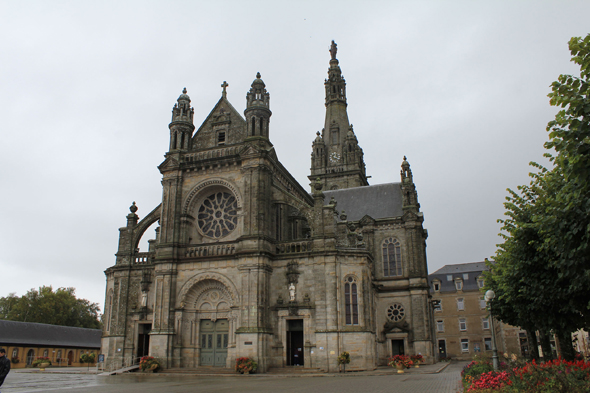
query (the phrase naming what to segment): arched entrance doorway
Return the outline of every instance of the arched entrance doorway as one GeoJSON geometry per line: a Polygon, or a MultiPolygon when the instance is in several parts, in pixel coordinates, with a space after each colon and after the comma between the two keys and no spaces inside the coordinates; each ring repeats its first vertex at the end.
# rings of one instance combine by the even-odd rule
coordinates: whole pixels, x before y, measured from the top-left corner
{"type": "Polygon", "coordinates": [[[183,360],[184,364],[193,364],[197,366],[205,366],[228,367],[228,348],[235,347],[235,340],[233,331],[235,324],[234,316],[231,307],[236,303],[237,295],[232,284],[226,277],[213,273],[209,273],[196,276],[187,283],[181,292],[181,305],[183,309],[180,326],[185,326],[182,336],[185,343],[190,344],[194,339],[196,350],[193,359],[187,358],[183,360]]]}
{"type": "Polygon", "coordinates": [[[35,356],[34,351],[35,350],[31,349],[27,352],[26,358],[26,362],[27,366],[33,365],[31,364],[33,363],[35,356]]]}
{"type": "Polygon", "coordinates": [[[200,325],[201,345],[200,364],[203,366],[218,366],[225,367],[226,365],[228,341],[229,337],[229,323],[227,319],[214,320],[201,320],[200,325]]]}
{"type": "Polygon", "coordinates": [[[71,366],[74,360],[74,356],[73,351],[69,351],[67,355],[68,366],[71,366]]]}

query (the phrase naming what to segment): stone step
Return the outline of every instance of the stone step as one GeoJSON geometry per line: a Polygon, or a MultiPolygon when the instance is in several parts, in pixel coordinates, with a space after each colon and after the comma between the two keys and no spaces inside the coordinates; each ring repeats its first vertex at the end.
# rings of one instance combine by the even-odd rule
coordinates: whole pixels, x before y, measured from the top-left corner
{"type": "Polygon", "coordinates": [[[290,366],[286,367],[275,367],[269,369],[268,374],[299,374],[320,373],[324,373],[318,368],[306,368],[298,366],[290,366]]]}
{"type": "Polygon", "coordinates": [[[165,373],[184,374],[221,374],[219,375],[228,374],[236,374],[236,371],[232,368],[218,367],[214,367],[202,366],[197,368],[169,368],[164,371],[165,373]]]}

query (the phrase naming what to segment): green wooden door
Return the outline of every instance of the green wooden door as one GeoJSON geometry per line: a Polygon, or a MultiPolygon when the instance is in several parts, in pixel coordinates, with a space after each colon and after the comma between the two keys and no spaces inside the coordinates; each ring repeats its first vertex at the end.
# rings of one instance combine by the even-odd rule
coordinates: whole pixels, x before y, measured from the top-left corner
{"type": "Polygon", "coordinates": [[[200,365],[205,366],[218,366],[225,367],[226,365],[227,352],[229,333],[229,324],[227,319],[220,319],[215,322],[211,320],[201,320],[200,325],[201,348],[200,361],[200,365]]]}

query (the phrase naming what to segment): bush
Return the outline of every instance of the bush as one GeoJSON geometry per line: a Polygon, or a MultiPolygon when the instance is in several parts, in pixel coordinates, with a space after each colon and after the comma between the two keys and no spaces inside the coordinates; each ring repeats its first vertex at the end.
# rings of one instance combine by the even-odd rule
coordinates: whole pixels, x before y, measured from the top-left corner
{"type": "Polygon", "coordinates": [[[344,351],[344,353],[343,351],[339,357],[338,355],[338,364],[349,364],[350,362],[350,356],[348,352],[344,351]]]}
{"type": "Polygon", "coordinates": [[[12,363],[15,364],[19,363],[20,359],[17,357],[13,357],[11,360],[12,363]]]}
{"type": "Polygon", "coordinates": [[[255,372],[257,369],[257,363],[253,360],[247,357],[241,357],[236,359],[236,364],[235,368],[236,372],[244,373],[247,372],[255,372]]]}
{"type": "Polygon", "coordinates": [[[50,357],[38,357],[33,361],[32,366],[33,367],[39,367],[39,364],[45,363],[49,363],[50,366],[52,364],[49,358],[50,357]]]}
{"type": "MultiPolygon", "coordinates": [[[[580,361],[570,362],[560,359],[539,364],[535,361],[503,371],[494,371],[484,372],[475,377],[476,372],[483,363],[473,362],[466,366],[462,374],[467,393],[495,392],[506,393],[518,393],[522,392],[533,393],[552,393],[556,392],[579,393],[590,391],[590,362],[580,361]]],[[[514,364],[518,361],[513,359],[514,364]]]]}
{"type": "Polygon", "coordinates": [[[139,366],[140,366],[141,371],[145,372],[149,372],[150,371],[154,372],[158,371],[161,367],[160,362],[155,358],[151,356],[145,356],[141,358],[139,366]]]}
{"type": "Polygon", "coordinates": [[[462,381],[465,386],[469,386],[483,374],[493,371],[493,365],[486,361],[472,361],[464,367],[461,373],[462,381]]]}
{"type": "Polygon", "coordinates": [[[86,363],[93,364],[95,361],[95,354],[93,353],[88,354],[84,353],[86,354],[82,354],[80,358],[80,363],[86,363]]]}
{"type": "Polygon", "coordinates": [[[407,368],[411,367],[414,363],[410,358],[409,356],[403,355],[396,355],[388,359],[388,365],[392,367],[396,367],[397,365],[401,365],[402,367],[407,368]]]}

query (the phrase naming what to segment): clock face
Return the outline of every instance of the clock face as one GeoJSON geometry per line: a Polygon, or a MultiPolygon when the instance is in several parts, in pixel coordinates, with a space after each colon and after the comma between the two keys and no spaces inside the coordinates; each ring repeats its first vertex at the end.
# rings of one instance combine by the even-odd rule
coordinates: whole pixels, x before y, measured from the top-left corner
{"type": "Polygon", "coordinates": [[[331,152],[329,159],[330,157],[330,162],[335,163],[339,161],[340,159],[340,155],[338,153],[334,152],[332,154],[331,152]]]}

